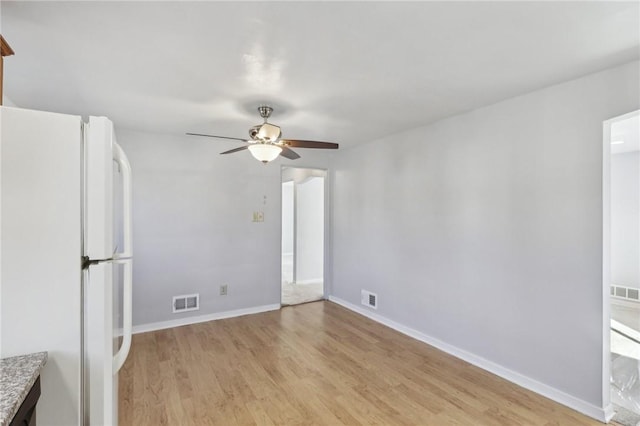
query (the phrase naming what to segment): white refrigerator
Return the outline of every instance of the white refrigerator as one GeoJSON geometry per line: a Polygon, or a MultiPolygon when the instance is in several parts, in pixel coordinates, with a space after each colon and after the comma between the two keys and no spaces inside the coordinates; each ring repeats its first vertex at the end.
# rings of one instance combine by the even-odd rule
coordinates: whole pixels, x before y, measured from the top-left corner
{"type": "Polygon", "coordinates": [[[47,350],[49,357],[41,375],[41,396],[37,406],[38,423],[42,425],[117,425],[117,374],[126,359],[131,344],[132,288],[131,170],[125,154],[116,142],[113,125],[106,117],[90,117],[86,123],[81,117],[0,106],[0,358],[47,350]]]}

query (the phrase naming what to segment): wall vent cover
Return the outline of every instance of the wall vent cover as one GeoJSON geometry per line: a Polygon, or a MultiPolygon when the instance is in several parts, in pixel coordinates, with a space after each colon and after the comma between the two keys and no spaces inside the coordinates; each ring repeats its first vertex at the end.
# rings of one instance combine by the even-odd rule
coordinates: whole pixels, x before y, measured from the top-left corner
{"type": "Polygon", "coordinates": [[[640,289],[632,288],[621,286],[612,285],[610,293],[614,298],[626,300],[636,302],[640,302],[640,289]]]}
{"type": "Polygon", "coordinates": [[[180,313],[190,311],[199,310],[199,294],[191,294],[189,295],[181,295],[173,297],[172,312],[175,313],[180,313]]]}
{"type": "Polygon", "coordinates": [[[370,307],[374,309],[377,309],[377,294],[365,290],[361,290],[361,303],[366,306],[370,307]]]}

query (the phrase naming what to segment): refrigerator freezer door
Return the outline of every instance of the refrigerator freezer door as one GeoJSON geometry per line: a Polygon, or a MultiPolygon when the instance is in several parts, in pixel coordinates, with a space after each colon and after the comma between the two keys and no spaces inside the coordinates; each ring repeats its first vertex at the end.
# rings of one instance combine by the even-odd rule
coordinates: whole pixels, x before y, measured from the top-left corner
{"type": "Polygon", "coordinates": [[[115,251],[114,234],[114,153],[113,149],[114,139],[113,124],[105,117],[90,117],[89,123],[85,128],[86,132],[85,139],[85,194],[86,198],[84,236],[85,255],[93,260],[111,259],[115,251]]]}

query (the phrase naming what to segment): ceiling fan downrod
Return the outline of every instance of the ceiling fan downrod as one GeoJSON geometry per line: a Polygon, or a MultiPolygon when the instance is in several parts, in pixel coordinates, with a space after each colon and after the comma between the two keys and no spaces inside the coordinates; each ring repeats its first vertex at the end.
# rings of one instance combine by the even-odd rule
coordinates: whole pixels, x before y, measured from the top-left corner
{"type": "Polygon", "coordinates": [[[264,120],[266,124],[267,120],[270,116],[273,110],[273,108],[267,105],[262,105],[258,107],[258,111],[260,115],[264,120]]]}

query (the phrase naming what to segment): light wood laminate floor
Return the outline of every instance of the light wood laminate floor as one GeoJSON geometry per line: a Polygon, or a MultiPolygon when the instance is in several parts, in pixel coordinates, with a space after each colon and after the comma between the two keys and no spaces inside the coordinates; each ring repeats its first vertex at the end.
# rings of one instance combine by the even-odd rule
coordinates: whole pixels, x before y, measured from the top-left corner
{"type": "Polygon", "coordinates": [[[284,308],[278,311],[210,322],[135,335],[130,355],[120,375],[120,425],[299,425],[518,425],[600,425],[600,423],[471,365],[330,302],[317,302],[284,308]]]}

